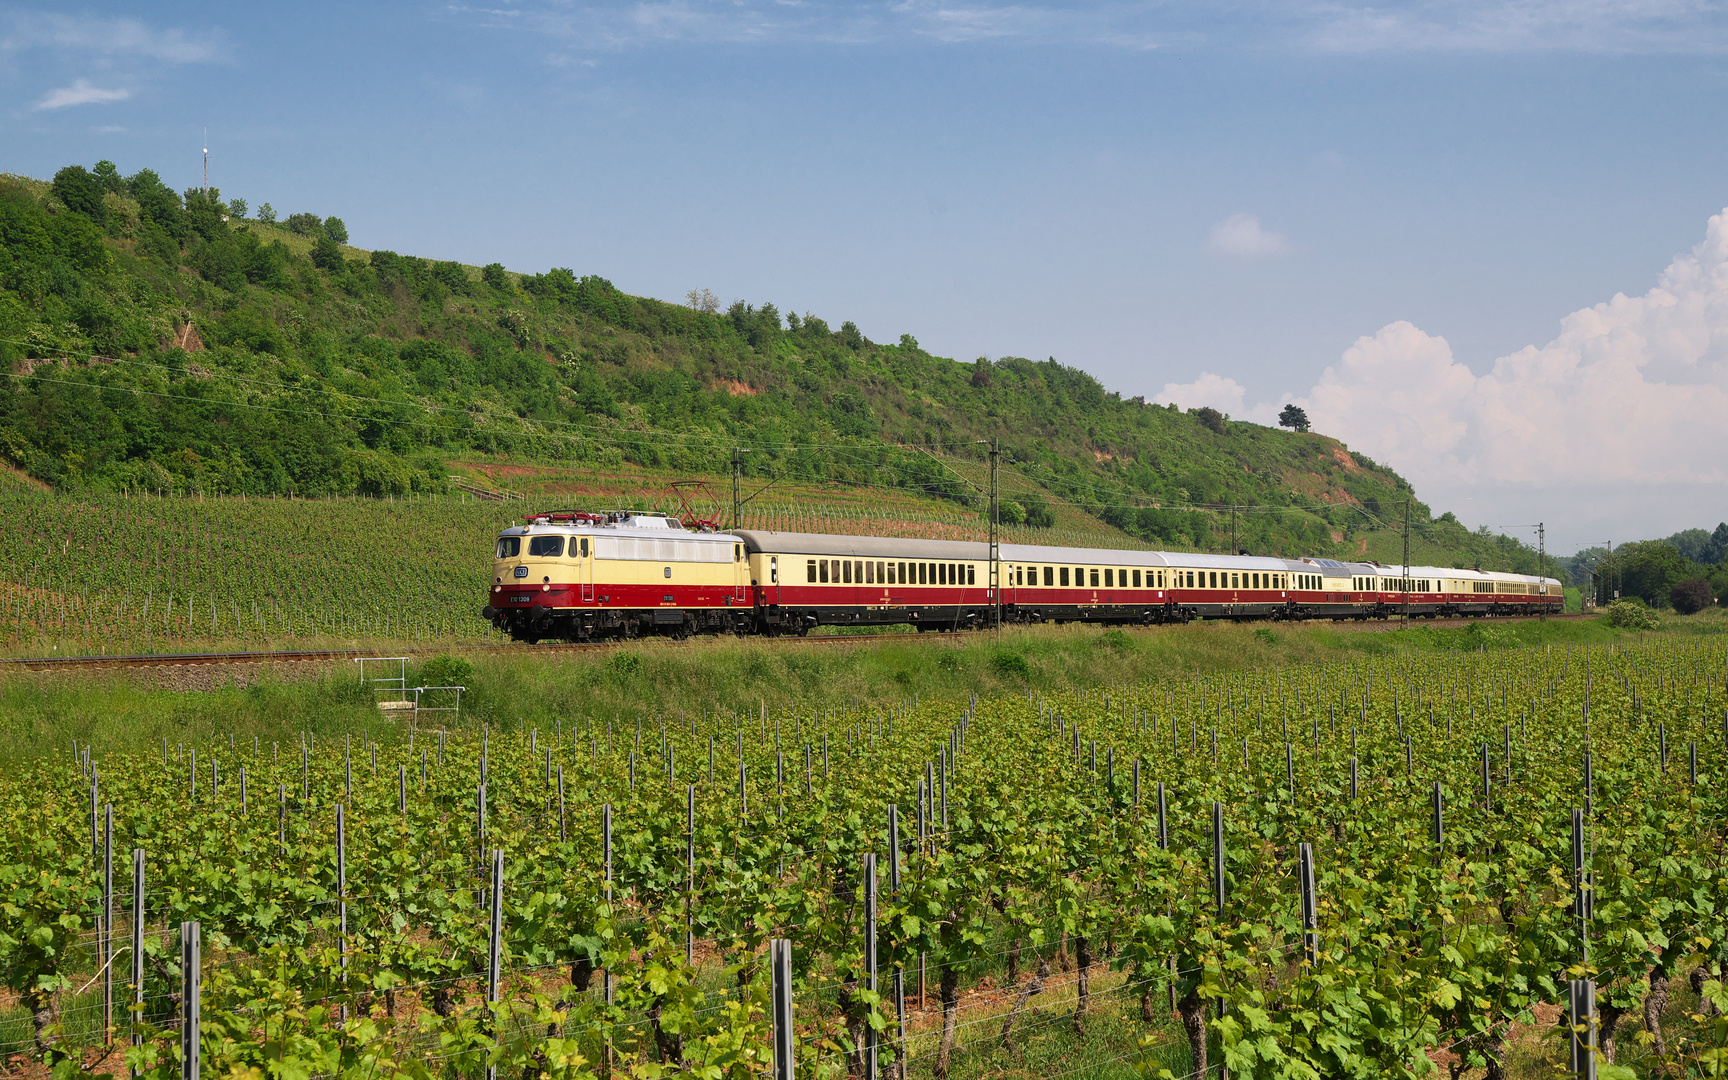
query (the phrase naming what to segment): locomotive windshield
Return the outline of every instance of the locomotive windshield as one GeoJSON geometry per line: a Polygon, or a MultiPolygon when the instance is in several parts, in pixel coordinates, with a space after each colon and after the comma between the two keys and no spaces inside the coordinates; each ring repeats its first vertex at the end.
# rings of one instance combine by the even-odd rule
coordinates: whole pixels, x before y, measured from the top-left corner
{"type": "Polygon", "coordinates": [[[515,536],[499,537],[497,544],[497,557],[501,559],[506,558],[512,558],[518,556],[520,552],[520,538],[515,536]]]}
{"type": "Polygon", "coordinates": [[[564,536],[535,536],[530,539],[529,550],[530,556],[541,557],[559,557],[563,554],[564,536]]]}

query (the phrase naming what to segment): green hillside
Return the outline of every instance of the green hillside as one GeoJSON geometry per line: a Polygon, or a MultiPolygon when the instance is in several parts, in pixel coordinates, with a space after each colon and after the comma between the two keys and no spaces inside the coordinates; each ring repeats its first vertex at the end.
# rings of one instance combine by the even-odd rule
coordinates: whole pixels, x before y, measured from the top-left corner
{"type": "MultiPolygon", "coordinates": [[[[0,393],[0,461],[61,492],[310,497],[432,495],[448,492],[452,470],[476,476],[506,464],[529,474],[643,470],[654,474],[722,477],[737,446],[751,485],[823,485],[939,503],[975,517],[986,482],[984,440],[1001,440],[1006,521],[1018,528],[1090,528],[1123,542],[1221,550],[1232,544],[1261,553],[1382,554],[1412,492],[1402,478],[1332,439],[1124,400],[1084,372],[1051,359],[960,362],[927,354],[910,334],[891,344],[870,342],[852,325],[741,302],[722,312],[700,295],[685,305],[623,294],[602,277],[563,269],[523,274],[350,247],[341,222],[299,213],[283,224],[261,221],[212,192],[173,193],[148,169],[128,177],[106,163],[62,170],[53,182],[0,176],[0,359],[11,376],[0,393]]],[[[1415,532],[1435,555],[1509,568],[1535,564],[1529,550],[1436,520],[1415,502],[1415,532]]]]}

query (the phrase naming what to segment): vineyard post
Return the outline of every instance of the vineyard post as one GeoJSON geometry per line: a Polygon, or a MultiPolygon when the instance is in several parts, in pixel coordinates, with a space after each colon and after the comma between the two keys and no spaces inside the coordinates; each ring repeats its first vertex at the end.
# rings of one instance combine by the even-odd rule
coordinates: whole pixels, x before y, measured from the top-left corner
{"type": "Polygon", "coordinates": [[[791,942],[787,939],[771,939],[769,943],[770,983],[772,1008],[773,1058],[774,1080],[795,1080],[794,1067],[794,1045],[792,985],[791,942]]]}
{"type": "Polygon", "coordinates": [[[1690,784],[1695,788],[1697,784],[1697,751],[1695,742],[1689,742],[1688,747],[1689,769],[1689,778],[1690,784]]]}
{"type": "MultiPolygon", "coordinates": [[[[874,995],[878,990],[877,924],[878,912],[878,855],[866,852],[863,856],[865,937],[864,942],[865,974],[869,990],[874,995]]],[[[878,1076],[878,1034],[874,1024],[867,1022],[865,1026],[864,1077],[868,1080],[875,1080],[878,1076]]],[[[878,1007],[873,1003],[872,1011],[878,1007]]]]}
{"type": "Polygon", "coordinates": [[[1221,917],[1225,907],[1225,866],[1222,803],[1214,800],[1212,810],[1213,882],[1217,912],[1221,917]]]}
{"type": "Polygon", "coordinates": [[[199,921],[182,922],[180,931],[182,984],[181,1003],[181,1080],[201,1080],[200,1054],[201,970],[201,934],[199,921]]]}
{"type": "Polygon", "coordinates": [[[1597,1045],[1597,1019],[1595,1001],[1595,985],[1593,980],[1570,980],[1569,985],[1569,1020],[1571,1029],[1570,1048],[1571,1070],[1579,1080],[1594,1080],[1597,1074],[1595,1056],[1597,1045]]]}
{"type": "MultiPolygon", "coordinates": [[[[830,761],[828,739],[828,734],[824,731],[822,735],[822,749],[824,768],[824,776],[826,782],[830,777],[830,761]]],[[[1728,719],[1725,719],[1725,728],[1728,728],[1728,719]]]]}
{"type": "Polygon", "coordinates": [[[284,784],[278,784],[279,806],[279,845],[286,849],[286,789],[284,784]]]}
{"type": "Polygon", "coordinates": [[[1350,759],[1350,800],[1353,802],[1358,799],[1359,787],[1359,765],[1358,760],[1354,755],[1350,759]]]}
{"type": "MultiPolygon", "coordinates": [[[[605,902],[610,919],[613,894],[612,861],[612,806],[608,803],[602,806],[603,885],[605,902]]],[[[614,990],[612,973],[608,964],[603,972],[603,991],[605,1003],[610,1006],[614,1001],[614,990]]],[[[610,1047],[608,1039],[607,1051],[608,1059],[610,1055],[610,1047]]]]}
{"type": "Polygon", "coordinates": [[[1593,817],[1593,763],[1591,751],[1586,750],[1583,755],[1583,777],[1584,813],[1586,817],[1593,817]]]}
{"type": "Polygon", "coordinates": [[[139,848],[132,851],[133,872],[131,934],[131,981],[133,989],[131,1043],[134,1047],[141,1045],[144,997],[144,964],[143,947],[145,912],[145,882],[146,856],[143,849],[139,848]]]}
{"type": "Polygon", "coordinates": [[[197,779],[196,748],[194,747],[189,753],[189,801],[192,806],[196,806],[196,783],[197,779]]]}
{"type": "Polygon", "coordinates": [[[1298,863],[1304,937],[1304,950],[1310,968],[1318,966],[1317,904],[1312,847],[1308,842],[1302,842],[1298,850],[1298,863]]]}
{"type": "MultiPolygon", "coordinates": [[[[504,855],[502,849],[494,849],[492,854],[487,982],[487,1000],[492,1012],[491,1023],[495,1044],[500,1037],[497,1021],[497,1011],[502,958],[501,952],[502,936],[502,902],[504,855]]],[[[489,1060],[486,1072],[486,1080],[497,1080],[496,1053],[489,1060]]]]}
{"type": "Polygon", "coordinates": [[[1160,781],[1157,784],[1157,825],[1158,845],[1161,850],[1168,850],[1169,844],[1167,813],[1166,792],[1164,782],[1160,781]]]}
{"type": "Polygon", "coordinates": [[[695,814],[696,788],[693,784],[687,786],[686,887],[687,963],[694,966],[694,917],[695,895],[694,885],[695,867],[695,832],[696,818],[695,814]]]}
{"type": "Polygon", "coordinates": [[[113,870],[113,807],[110,803],[105,805],[104,818],[103,872],[103,909],[99,926],[100,942],[98,957],[103,973],[103,1017],[104,1045],[112,1045],[114,1029],[113,1018],[113,931],[114,909],[113,870]]]}
{"type": "Polygon", "coordinates": [[[1586,846],[1583,811],[1574,807],[1572,814],[1571,850],[1574,887],[1573,911],[1579,937],[1579,959],[1581,964],[1588,964],[1589,942],[1588,936],[1589,912],[1588,881],[1586,865],[1586,846]]]}
{"type": "Polygon", "coordinates": [[[240,771],[240,795],[242,815],[246,814],[248,797],[247,766],[241,766],[240,771]]]}
{"type": "MultiPolygon", "coordinates": [[[[349,955],[348,940],[348,915],[346,889],[346,817],[344,804],[337,804],[335,818],[339,932],[337,944],[340,975],[340,980],[345,986],[348,980],[349,955]]],[[[348,1013],[345,1001],[339,1011],[340,1021],[345,1025],[348,1013]]]]}
{"type": "Polygon", "coordinates": [[[560,843],[566,842],[567,837],[567,824],[563,764],[557,766],[557,788],[559,833],[560,843]]]}
{"type": "Polygon", "coordinates": [[[1491,792],[1490,759],[1488,743],[1481,744],[1480,761],[1481,785],[1484,812],[1491,809],[1491,792]]]}
{"type": "Polygon", "coordinates": [[[1432,809],[1431,838],[1437,857],[1442,850],[1444,841],[1444,825],[1443,821],[1444,803],[1440,781],[1434,781],[1432,787],[1431,799],[1432,809]]]}
{"type": "Polygon", "coordinates": [[[1291,805],[1295,804],[1294,779],[1292,746],[1287,740],[1285,745],[1286,755],[1287,783],[1291,805]]]}
{"type": "MultiPolygon", "coordinates": [[[[899,1080],[904,1080],[907,1029],[906,1024],[904,973],[903,965],[896,964],[893,972],[895,1006],[898,1037],[896,1048],[896,1073],[899,1080]]],[[[900,851],[898,805],[891,802],[888,806],[889,875],[891,895],[898,901],[900,886],[900,851]]]]}
{"type": "Polygon", "coordinates": [[[747,818],[747,765],[740,759],[738,787],[740,808],[740,832],[744,828],[747,818]]]}
{"type": "Polygon", "coordinates": [[[1133,762],[1132,774],[1133,794],[1133,805],[1135,809],[1139,808],[1141,799],[1140,786],[1140,773],[1141,761],[1139,757],[1136,757],[1133,762]]]}
{"type": "Polygon", "coordinates": [[[306,740],[303,733],[302,738],[302,777],[303,799],[309,798],[309,753],[306,740]]]}
{"type": "Polygon", "coordinates": [[[101,866],[101,848],[99,786],[99,777],[91,770],[89,794],[89,818],[91,851],[93,872],[99,873],[101,866]]]}

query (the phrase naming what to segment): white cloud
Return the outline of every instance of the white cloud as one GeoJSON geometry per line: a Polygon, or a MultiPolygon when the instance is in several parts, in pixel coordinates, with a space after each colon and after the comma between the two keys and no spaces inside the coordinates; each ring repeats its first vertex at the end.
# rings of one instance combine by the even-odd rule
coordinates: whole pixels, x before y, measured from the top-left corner
{"type": "Polygon", "coordinates": [[[455,0],[450,9],[491,26],[527,29],[589,49],[617,49],[671,42],[869,44],[929,40],[960,45],[1073,43],[1136,51],[1179,45],[1188,48],[1270,48],[1323,53],[1728,53],[1728,29],[1716,0],[1410,0],[1392,6],[1380,0],[1305,0],[1296,4],[1257,0],[1233,0],[1223,4],[1145,3],[1140,0],[1005,0],[890,0],[885,4],[787,2],[783,0],[636,0],[607,4],[583,0],[455,0]]]}
{"type": "Polygon", "coordinates": [[[1281,254],[1289,249],[1284,235],[1264,229],[1256,215],[1243,212],[1233,214],[1214,225],[1209,234],[1207,248],[1216,253],[1239,258],[1258,258],[1281,254]]]}
{"type": "Polygon", "coordinates": [[[1306,408],[1315,427],[1400,470],[1436,509],[1455,509],[1479,524],[1559,523],[1571,532],[1554,538],[1556,549],[1614,538],[1658,536],[1728,516],[1728,209],[1710,219],[1703,243],[1670,263],[1656,286],[1638,298],[1623,295],[1566,316],[1555,339],[1499,358],[1483,376],[1456,360],[1447,341],[1401,321],[1357,341],[1298,404],[1306,408]]]}
{"type": "Polygon", "coordinates": [[[69,86],[52,90],[37,103],[35,108],[39,110],[51,110],[86,104],[99,104],[123,101],[130,97],[130,91],[125,89],[106,89],[94,86],[85,79],[79,77],[69,86]]]}
{"type": "Polygon", "coordinates": [[[0,33],[0,51],[9,52],[26,49],[43,48],[112,57],[138,57],[172,64],[212,62],[222,59],[227,51],[225,38],[219,31],[205,30],[191,33],[176,28],[155,29],[135,19],[86,18],[54,13],[12,12],[0,33]]]}

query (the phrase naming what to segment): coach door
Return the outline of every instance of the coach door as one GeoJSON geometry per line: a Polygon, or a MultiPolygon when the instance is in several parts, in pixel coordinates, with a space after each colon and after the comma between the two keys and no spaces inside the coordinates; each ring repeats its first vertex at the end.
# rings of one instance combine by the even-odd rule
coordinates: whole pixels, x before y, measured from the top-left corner
{"type": "Polygon", "coordinates": [[[591,548],[591,538],[583,536],[572,541],[579,544],[578,576],[580,599],[584,603],[594,603],[594,573],[593,566],[595,553],[591,548]]]}
{"type": "Polygon", "coordinates": [[[733,605],[747,605],[749,601],[748,592],[748,581],[749,563],[745,557],[741,543],[734,543],[734,584],[732,600],[733,605]]]}

